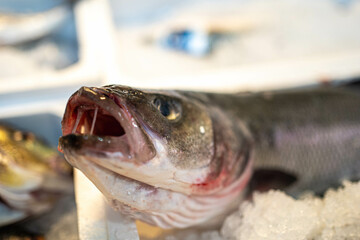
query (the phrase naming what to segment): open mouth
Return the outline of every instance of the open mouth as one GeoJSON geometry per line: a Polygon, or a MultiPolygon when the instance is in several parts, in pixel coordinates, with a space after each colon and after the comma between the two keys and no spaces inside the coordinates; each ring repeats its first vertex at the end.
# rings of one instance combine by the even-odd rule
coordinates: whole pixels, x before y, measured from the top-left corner
{"type": "Polygon", "coordinates": [[[60,150],[71,148],[81,149],[89,153],[107,155],[111,154],[126,160],[131,159],[142,162],[149,160],[154,156],[154,152],[152,144],[147,136],[141,129],[133,115],[130,111],[124,99],[120,98],[101,89],[89,88],[83,87],[69,99],[62,123],[63,136],[60,140],[60,150]]]}
{"type": "Polygon", "coordinates": [[[85,134],[101,136],[107,136],[120,137],[125,135],[125,131],[121,124],[108,112],[102,109],[96,105],[91,106],[79,106],[76,110],[76,117],[75,121],[72,125],[73,125],[72,134],[85,134]]]}

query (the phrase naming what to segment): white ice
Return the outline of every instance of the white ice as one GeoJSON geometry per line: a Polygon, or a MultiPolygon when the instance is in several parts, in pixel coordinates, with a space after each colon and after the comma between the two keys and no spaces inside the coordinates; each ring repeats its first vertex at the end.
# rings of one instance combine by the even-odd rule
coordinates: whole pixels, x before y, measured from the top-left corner
{"type": "Polygon", "coordinates": [[[226,219],[221,230],[221,235],[224,239],[249,240],[265,239],[269,240],[274,239],[292,240],[301,239],[327,240],[344,239],[360,239],[360,182],[356,183],[345,182],[344,187],[336,190],[329,190],[322,199],[311,196],[307,196],[299,200],[294,199],[282,192],[273,190],[265,193],[255,193],[253,202],[243,202],[237,211],[226,219]]]}

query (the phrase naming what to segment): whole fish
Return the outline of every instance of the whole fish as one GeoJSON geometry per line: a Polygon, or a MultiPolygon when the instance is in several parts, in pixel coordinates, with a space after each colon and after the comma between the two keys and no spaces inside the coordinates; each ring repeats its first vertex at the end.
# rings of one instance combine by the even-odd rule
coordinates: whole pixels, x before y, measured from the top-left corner
{"type": "Polygon", "coordinates": [[[71,168],[58,152],[35,137],[33,133],[24,132],[8,127],[0,125],[0,226],[12,223],[20,220],[31,215],[41,214],[52,208],[57,201],[59,197],[66,193],[70,193],[72,189],[71,168]]]}
{"type": "Polygon", "coordinates": [[[60,138],[59,146],[69,163],[83,172],[105,196],[112,207],[135,218],[163,228],[183,228],[216,220],[236,206],[241,199],[250,181],[253,170],[265,169],[272,173],[284,173],[292,184],[286,188],[289,193],[295,195],[307,189],[320,192],[345,178],[355,179],[360,177],[360,93],[352,89],[343,87],[322,87],[283,91],[231,94],[179,91],[161,91],[139,90],[123,86],[110,85],[99,88],[91,87],[83,87],[73,94],[68,101],[62,124],[63,137],[60,138]]]}

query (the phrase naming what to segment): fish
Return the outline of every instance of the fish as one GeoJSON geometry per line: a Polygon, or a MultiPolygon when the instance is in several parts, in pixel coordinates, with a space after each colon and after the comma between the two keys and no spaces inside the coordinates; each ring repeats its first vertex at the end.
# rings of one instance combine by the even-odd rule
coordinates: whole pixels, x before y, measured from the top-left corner
{"type": "Polygon", "coordinates": [[[4,226],[22,220],[31,216],[35,216],[46,212],[53,208],[59,198],[71,193],[73,188],[72,179],[72,168],[58,152],[57,150],[51,147],[30,132],[24,132],[6,125],[0,124],[0,226],[4,226]]]}
{"type": "Polygon", "coordinates": [[[65,20],[70,14],[70,7],[64,4],[43,12],[33,13],[8,13],[4,12],[0,13],[0,46],[4,46],[20,44],[26,42],[42,38],[50,34],[63,24],[65,20]]]}
{"type": "Polygon", "coordinates": [[[69,98],[62,122],[63,135],[59,140],[59,147],[70,164],[84,173],[102,193],[109,204],[116,210],[133,218],[165,229],[212,225],[232,211],[245,199],[254,176],[260,178],[266,174],[265,183],[280,185],[290,194],[297,196],[308,189],[317,193],[346,179],[356,179],[360,177],[360,94],[355,88],[326,86],[259,92],[248,92],[232,94],[175,90],[157,90],[139,89],[118,85],[109,85],[101,87],[82,87],[69,98]]]}

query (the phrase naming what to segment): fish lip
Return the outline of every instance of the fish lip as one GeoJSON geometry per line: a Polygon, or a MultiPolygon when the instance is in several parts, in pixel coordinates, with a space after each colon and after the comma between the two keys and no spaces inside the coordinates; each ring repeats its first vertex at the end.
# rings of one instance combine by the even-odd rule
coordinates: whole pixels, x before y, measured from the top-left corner
{"type": "MultiPolygon", "coordinates": [[[[71,96],[67,104],[62,123],[62,129],[63,135],[59,140],[59,150],[65,152],[70,150],[82,152],[82,154],[101,155],[117,155],[122,160],[130,160],[136,163],[144,163],[152,159],[155,155],[155,149],[151,139],[141,125],[144,121],[138,121],[127,103],[125,98],[109,92],[101,88],[96,88],[82,87],[71,96]],[[77,132],[76,119],[78,115],[78,111],[85,111],[99,109],[99,114],[107,115],[116,120],[119,125],[123,128],[125,134],[118,136],[102,136],[93,134],[88,132],[82,133],[77,132]]],[[[95,127],[98,124],[95,119],[95,127]]]]}

